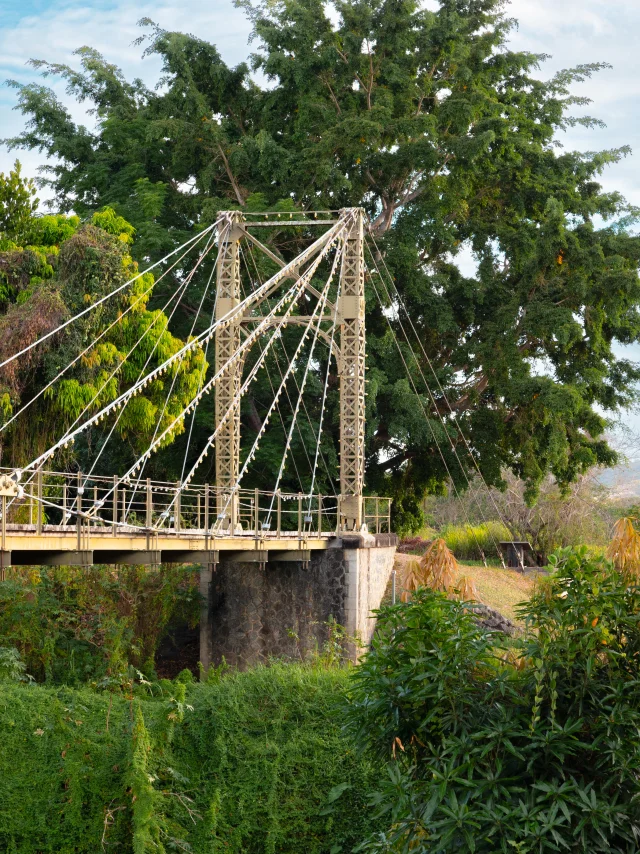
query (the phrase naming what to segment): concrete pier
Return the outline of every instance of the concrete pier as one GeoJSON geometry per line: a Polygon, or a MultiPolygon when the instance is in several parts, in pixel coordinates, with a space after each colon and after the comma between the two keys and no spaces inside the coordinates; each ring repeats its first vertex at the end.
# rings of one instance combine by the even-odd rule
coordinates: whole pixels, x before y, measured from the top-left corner
{"type": "MultiPolygon", "coordinates": [[[[200,658],[205,669],[224,660],[232,666],[246,667],[277,657],[302,660],[315,651],[321,651],[329,635],[329,622],[333,620],[344,627],[348,636],[359,638],[365,646],[369,643],[375,627],[371,612],[380,606],[389,583],[394,561],[397,539],[393,534],[349,534],[335,539],[326,550],[309,552],[303,556],[309,560],[292,560],[288,553],[285,560],[271,560],[263,564],[224,560],[223,554],[215,569],[202,568],[200,586],[203,602],[200,629],[200,658]]],[[[348,654],[355,659],[358,650],[354,647],[348,654]]]]}

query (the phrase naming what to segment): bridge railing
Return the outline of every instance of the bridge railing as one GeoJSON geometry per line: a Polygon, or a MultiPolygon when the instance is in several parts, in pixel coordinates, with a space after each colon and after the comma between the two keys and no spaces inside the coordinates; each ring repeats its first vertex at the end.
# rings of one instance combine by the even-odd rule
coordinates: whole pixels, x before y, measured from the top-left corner
{"type": "MultiPolygon", "coordinates": [[[[240,534],[255,536],[330,536],[338,530],[340,505],[338,497],[299,493],[271,492],[254,489],[228,490],[208,484],[180,486],[180,482],[172,482],[130,478],[126,481],[102,475],[48,471],[23,474],[18,496],[7,499],[7,522],[27,526],[41,532],[82,525],[97,532],[110,529],[113,534],[130,532],[134,529],[153,530],[159,533],[210,532],[221,535],[240,534]],[[224,512],[231,500],[237,501],[241,530],[228,531],[228,518],[224,512]]],[[[390,532],[390,498],[368,497],[364,499],[364,516],[370,532],[379,533],[390,532]]],[[[0,474],[12,475],[13,470],[0,468],[0,474]]]]}

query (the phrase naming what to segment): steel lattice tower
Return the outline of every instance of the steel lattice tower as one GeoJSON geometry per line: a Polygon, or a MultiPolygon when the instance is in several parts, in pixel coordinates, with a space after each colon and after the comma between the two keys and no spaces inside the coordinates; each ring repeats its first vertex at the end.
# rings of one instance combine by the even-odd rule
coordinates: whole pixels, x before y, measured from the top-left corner
{"type": "Polygon", "coordinates": [[[363,209],[352,209],[341,212],[354,214],[353,222],[347,236],[341,274],[340,325],[340,466],[341,514],[345,528],[358,530],[362,524],[364,471],[365,393],[365,320],[363,230],[363,209]]]}
{"type": "MultiPolygon", "coordinates": [[[[218,487],[233,487],[237,481],[239,470],[240,432],[240,391],[242,368],[242,363],[233,366],[221,377],[216,388],[215,401],[215,426],[217,427],[228,410],[233,407],[232,414],[223,426],[217,440],[216,455],[216,483],[218,487]]],[[[217,289],[216,320],[223,318],[240,303],[240,240],[242,233],[239,223],[242,216],[236,212],[229,212],[218,227],[219,248],[217,266],[217,289]]],[[[239,348],[241,323],[238,317],[215,333],[215,371],[220,370],[239,348]]],[[[224,493],[218,492],[218,517],[221,527],[229,519],[229,529],[234,532],[237,524],[237,500],[235,492],[229,501],[224,493]]]]}

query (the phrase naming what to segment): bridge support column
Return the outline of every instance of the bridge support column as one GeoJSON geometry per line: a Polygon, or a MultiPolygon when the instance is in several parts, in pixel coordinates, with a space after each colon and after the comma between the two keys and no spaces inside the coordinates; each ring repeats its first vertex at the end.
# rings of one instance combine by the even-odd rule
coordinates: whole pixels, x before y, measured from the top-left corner
{"type": "MultiPolygon", "coordinates": [[[[215,573],[201,572],[202,607],[200,633],[200,659],[205,669],[224,660],[233,667],[246,667],[267,661],[274,656],[299,661],[314,655],[329,641],[336,642],[335,625],[344,626],[350,637],[359,637],[364,645],[369,643],[375,627],[372,611],[391,598],[391,579],[397,539],[394,535],[345,534],[328,549],[287,553],[287,560],[282,560],[282,552],[269,553],[269,560],[261,568],[255,563],[227,561],[223,551],[215,573]],[[297,553],[299,560],[290,559],[297,553]]],[[[360,652],[354,643],[346,642],[343,648],[345,658],[355,660],[360,652]]]]}
{"type": "Polygon", "coordinates": [[[341,276],[341,292],[339,310],[341,323],[340,364],[340,486],[341,498],[340,526],[342,530],[360,531],[363,520],[364,441],[365,421],[365,327],[363,210],[354,209],[355,219],[346,240],[341,276]]]}
{"type": "MultiPolygon", "coordinates": [[[[218,434],[215,450],[217,498],[217,526],[234,532],[238,523],[238,512],[237,495],[227,490],[236,485],[239,469],[240,431],[240,394],[242,363],[237,363],[228,369],[217,381],[215,395],[215,428],[219,426],[225,414],[232,408],[232,413],[218,434]]],[[[218,227],[219,247],[217,265],[217,290],[216,321],[223,318],[240,303],[240,263],[239,248],[242,231],[239,225],[241,213],[229,212],[218,227]]],[[[240,318],[215,331],[215,372],[219,371],[236,352],[240,344],[240,318]]]]}

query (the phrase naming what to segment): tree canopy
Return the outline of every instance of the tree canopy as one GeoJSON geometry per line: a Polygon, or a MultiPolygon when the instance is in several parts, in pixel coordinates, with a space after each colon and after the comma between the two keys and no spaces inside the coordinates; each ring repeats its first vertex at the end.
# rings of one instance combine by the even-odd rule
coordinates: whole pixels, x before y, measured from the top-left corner
{"type": "MultiPolygon", "coordinates": [[[[119,295],[1,370],[0,381],[0,414],[5,428],[0,446],[4,464],[22,465],[47,449],[80,417],[94,414],[139,379],[148,363],[152,369],[181,348],[183,342],[168,330],[169,318],[162,310],[147,308],[154,285],[154,275],[147,271],[119,295]]],[[[0,359],[4,359],[58,327],[61,322],[132,278],[138,269],[130,253],[134,228],[108,206],[82,223],[76,215],[18,216],[15,225],[5,230],[0,253],[0,359]]],[[[62,451],[64,461],[81,465],[102,448],[105,437],[113,430],[116,440],[102,463],[125,462],[147,445],[156,430],[168,427],[195,393],[207,365],[200,347],[150,383],[143,393],[130,400],[118,418],[108,419],[106,432],[94,427],[72,451],[62,451]],[[169,398],[166,393],[170,384],[173,392],[169,398]]],[[[28,207],[28,183],[20,183],[18,168],[9,177],[9,184],[17,182],[28,207]]],[[[166,437],[166,445],[184,430],[184,419],[180,419],[166,437]]]]}
{"type": "MultiPolygon", "coordinates": [[[[162,59],[160,86],[150,89],[139,80],[130,81],[92,47],[79,48],[77,68],[34,59],[42,74],[66,81],[69,93],[93,111],[95,127],[79,126],[48,87],[13,83],[27,127],[7,145],[41,150],[48,159],[41,178],[54,192],[53,206],[86,218],[108,205],[136,228],[134,258],[153,258],[214,218],[219,209],[270,210],[279,207],[311,210],[364,206],[377,244],[367,285],[369,393],[367,408],[367,485],[380,494],[391,489],[401,525],[418,524],[418,502],[427,489],[438,489],[450,473],[460,485],[477,462],[487,482],[498,485],[505,466],[528,481],[530,498],[549,471],[562,486],[594,464],[612,464],[616,456],[603,438],[606,411],[616,411],[634,402],[640,368],[615,354],[614,345],[640,340],[639,239],[628,230],[633,213],[620,194],[604,192],[598,181],[603,168],[625,156],[626,149],[588,154],[563,150],[557,135],[577,121],[594,126],[594,118],[572,119],[571,110],[586,103],[570,92],[603,66],[593,63],[540,80],[541,56],[509,49],[510,21],[501,0],[441,0],[435,12],[411,0],[283,0],[263,3],[239,0],[253,24],[256,52],[236,68],[227,67],[215,45],[192,35],[165,31],[145,20],[144,50],[162,59]],[[404,312],[383,312],[376,294],[376,269],[388,268],[417,333],[410,348],[403,338],[404,312]],[[409,384],[389,326],[396,332],[417,388],[409,384]],[[471,250],[478,268],[471,274],[460,263],[461,253],[471,250]],[[451,405],[475,459],[473,463],[449,414],[451,405]],[[418,366],[433,387],[430,396],[419,376],[418,366]]],[[[306,235],[275,231],[270,248],[289,259],[306,235]]],[[[249,440],[255,428],[251,407],[268,393],[263,388],[245,408],[242,427],[249,440]]],[[[183,300],[187,310],[198,303],[201,283],[183,300]]],[[[336,445],[335,417],[327,434],[336,445]]]]}

